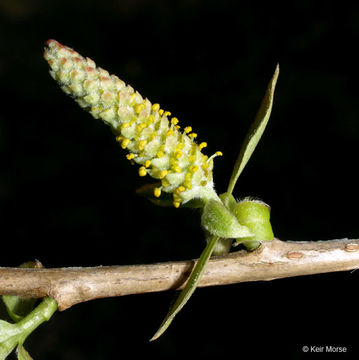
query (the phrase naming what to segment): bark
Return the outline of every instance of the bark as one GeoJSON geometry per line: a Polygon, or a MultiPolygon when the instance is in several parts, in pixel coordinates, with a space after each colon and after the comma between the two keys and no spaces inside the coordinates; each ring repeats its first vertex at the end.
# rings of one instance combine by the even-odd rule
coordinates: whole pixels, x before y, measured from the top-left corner
{"type": "MultiPolygon", "coordinates": [[[[60,310],[64,310],[78,303],[99,298],[119,296],[142,293],[162,291],[173,289],[182,289],[194,265],[196,260],[188,260],[144,265],[61,268],[39,268],[35,269],[15,268],[0,268],[0,295],[14,295],[39,298],[48,295],[56,300],[60,310]]],[[[209,286],[230,284],[251,281],[268,280],[321,273],[354,270],[359,268],[359,239],[352,240],[346,239],[306,242],[297,242],[275,240],[264,243],[254,252],[239,251],[223,256],[211,258],[199,286],[209,286]]]]}

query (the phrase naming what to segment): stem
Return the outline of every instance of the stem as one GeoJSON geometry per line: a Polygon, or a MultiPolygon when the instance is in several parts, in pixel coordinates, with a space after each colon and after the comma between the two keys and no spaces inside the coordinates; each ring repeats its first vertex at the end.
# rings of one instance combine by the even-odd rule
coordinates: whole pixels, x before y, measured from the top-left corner
{"type": "Polygon", "coordinates": [[[30,334],[32,332],[40,325],[44,322],[49,320],[54,313],[57,309],[57,304],[55,300],[47,296],[36,308],[23,319],[16,324],[21,329],[23,333],[22,338],[20,342],[22,344],[25,340],[30,334]]]}
{"type": "Polygon", "coordinates": [[[185,286],[175,303],[172,307],[164,320],[155,334],[150,340],[151,341],[156,339],[163,334],[165,330],[169,327],[174,318],[187,302],[193,293],[197,286],[204,272],[209,259],[217,242],[219,238],[217,237],[211,236],[210,240],[202,253],[193,270],[185,286]]]}
{"type": "MultiPolygon", "coordinates": [[[[64,310],[76,304],[95,299],[118,296],[181,289],[193,267],[194,260],[166,262],[145,265],[56,268],[27,269],[23,268],[0,268],[0,294],[39,298],[48,295],[57,301],[60,310],[64,310]]],[[[255,251],[249,252],[244,250],[236,251],[221,257],[212,257],[207,264],[206,272],[197,286],[209,286],[231,284],[252,281],[267,280],[322,273],[359,269],[359,239],[343,239],[323,241],[292,242],[276,240],[265,242],[255,251]]]]}

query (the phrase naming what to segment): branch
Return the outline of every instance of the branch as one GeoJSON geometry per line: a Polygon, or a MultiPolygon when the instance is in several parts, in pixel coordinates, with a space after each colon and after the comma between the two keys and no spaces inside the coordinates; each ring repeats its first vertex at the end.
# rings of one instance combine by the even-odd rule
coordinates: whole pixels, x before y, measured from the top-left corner
{"type": "MultiPolygon", "coordinates": [[[[60,310],[64,310],[78,303],[84,302],[92,299],[168,290],[182,288],[192,269],[196,260],[169,262],[146,265],[61,268],[48,269],[44,268],[33,269],[17,268],[0,268],[0,295],[14,295],[39,298],[48,295],[56,300],[60,310]]],[[[308,242],[284,242],[277,239],[264,243],[254,252],[239,251],[211,259],[198,286],[209,286],[229,284],[252,281],[267,280],[313,274],[359,269],[359,239],[351,240],[346,239],[308,242]]]]}

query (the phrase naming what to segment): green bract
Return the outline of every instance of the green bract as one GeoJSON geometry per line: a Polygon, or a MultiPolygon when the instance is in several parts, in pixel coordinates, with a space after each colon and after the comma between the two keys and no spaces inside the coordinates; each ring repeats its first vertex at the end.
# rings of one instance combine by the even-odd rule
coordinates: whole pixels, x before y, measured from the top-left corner
{"type": "Polygon", "coordinates": [[[236,205],[234,212],[238,222],[246,226],[255,235],[247,238],[243,237],[236,239],[235,245],[241,243],[247,247],[247,249],[251,250],[255,249],[259,246],[261,242],[266,241],[272,240],[274,237],[270,221],[270,209],[268,205],[258,200],[244,199],[236,205]]]}
{"type": "Polygon", "coordinates": [[[202,226],[210,233],[215,236],[223,238],[247,238],[253,236],[253,235],[246,226],[242,226],[235,216],[220,202],[215,200],[210,199],[206,204],[203,209],[201,220],[202,226]]]}

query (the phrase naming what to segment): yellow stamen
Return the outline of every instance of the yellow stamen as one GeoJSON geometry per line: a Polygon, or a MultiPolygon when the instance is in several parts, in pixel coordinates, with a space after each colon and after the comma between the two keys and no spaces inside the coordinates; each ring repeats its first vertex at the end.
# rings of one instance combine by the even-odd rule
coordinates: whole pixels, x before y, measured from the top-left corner
{"type": "Polygon", "coordinates": [[[192,127],[190,126],[188,126],[184,128],[185,133],[187,133],[187,134],[192,131],[192,127]]]}
{"type": "Polygon", "coordinates": [[[157,155],[158,158],[161,158],[165,156],[164,152],[161,150],[159,150],[156,155],[157,155]]]}
{"type": "Polygon", "coordinates": [[[162,178],[161,183],[163,187],[167,187],[171,185],[170,184],[168,180],[167,179],[163,179],[162,178]]]}
{"type": "Polygon", "coordinates": [[[146,160],[145,164],[144,164],[147,169],[151,164],[151,161],[150,160],[146,160]]]}
{"type": "Polygon", "coordinates": [[[137,105],[135,109],[136,113],[138,114],[143,110],[145,109],[145,105],[143,103],[138,105],[137,105]]]}
{"type": "Polygon", "coordinates": [[[130,139],[126,138],[122,141],[121,146],[124,150],[128,145],[130,143],[130,139]]]}
{"type": "Polygon", "coordinates": [[[177,125],[179,121],[176,117],[174,117],[171,119],[171,123],[174,125],[177,125]]]}
{"type": "Polygon", "coordinates": [[[135,154],[131,153],[129,154],[127,154],[126,157],[128,160],[131,160],[135,158],[136,157],[135,154]]]}
{"type": "Polygon", "coordinates": [[[120,136],[116,136],[116,140],[117,142],[121,142],[124,138],[123,136],[119,135],[120,136]]]}
{"type": "Polygon", "coordinates": [[[160,113],[158,114],[162,116],[164,112],[164,111],[165,110],[161,109],[158,111],[160,113]]]}
{"type": "Polygon", "coordinates": [[[141,152],[142,151],[147,143],[147,142],[146,140],[142,140],[141,141],[140,140],[138,144],[138,148],[141,152]]]}
{"type": "Polygon", "coordinates": [[[200,150],[206,147],[207,147],[207,143],[205,142],[201,142],[203,143],[199,144],[199,148],[200,150]]]}
{"type": "Polygon", "coordinates": [[[203,180],[199,183],[203,186],[206,186],[207,185],[207,181],[203,180]]]}
{"type": "Polygon", "coordinates": [[[198,171],[199,169],[200,168],[196,165],[195,165],[191,168],[191,172],[193,172],[193,173],[198,171]]]}
{"type": "Polygon", "coordinates": [[[149,125],[153,123],[154,121],[155,120],[153,115],[152,114],[150,115],[149,116],[146,123],[149,125]]]}
{"type": "Polygon", "coordinates": [[[145,176],[147,173],[146,168],[143,166],[141,168],[140,166],[138,173],[140,174],[138,175],[142,177],[145,176]]]}
{"type": "Polygon", "coordinates": [[[180,166],[176,165],[172,167],[175,172],[180,173],[181,173],[182,170],[180,166]]]}
{"type": "Polygon", "coordinates": [[[130,122],[125,122],[127,123],[123,123],[120,128],[121,132],[122,131],[131,126],[130,122]]]}
{"type": "Polygon", "coordinates": [[[159,178],[162,179],[168,174],[168,171],[166,170],[161,170],[158,175],[159,178]]]}
{"type": "Polygon", "coordinates": [[[193,138],[197,138],[198,134],[197,136],[197,133],[192,133],[188,135],[189,137],[193,138]]]}
{"type": "Polygon", "coordinates": [[[177,160],[178,159],[182,156],[182,151],[179,150],[175,152],[175,156],[177,160]]]}
{"type": "Polygon", "coordinates": [[[179,195],[180,193],[185,191],[187,189],[185,187],[181,185],[182,186],[179,186],[176,190],[176,191],[179,195]]]}
{"type": "Polygon", "coordinates": [[[174,201],[173,204],[175,208],[179,208],[180,206],[180,202],[178,201],[174,201]]]}
{"type": "Polygon", "coordinates": [[[223,153],[221,151],[217,151],[215,154],[218,156],[223,156],[223,153]]]}
{"type": "Polygon", "coordinates": [[[138,125],[137,125],[136,129],[138,133],[139,132],[140,133],[147,125],[146,123],[142,123],[138,125]]]}
{"type": "Polygon", "coordinates": [[[154,191],[154,196],[158,198],[159,196],[160,198],[161,193],[161,189],[159,188],[155,188],[154,191]]]}
{"type": "Polygon", "coordinates": [[[156,103],[152,105],[152,111],[154,111],[155,112],[160,110],[160,104],[156,103]]]}
{"type": "Polygon", "coordinates": [[[163,115],[166,116],[171,116],[171,112],[167,111],[165,111],[163,115]]]}

